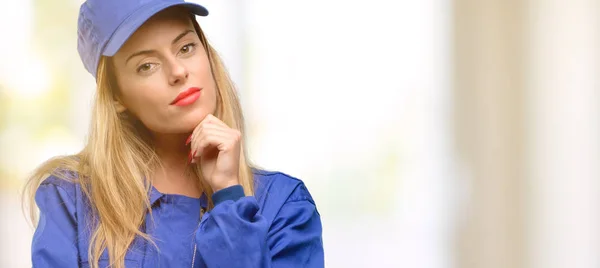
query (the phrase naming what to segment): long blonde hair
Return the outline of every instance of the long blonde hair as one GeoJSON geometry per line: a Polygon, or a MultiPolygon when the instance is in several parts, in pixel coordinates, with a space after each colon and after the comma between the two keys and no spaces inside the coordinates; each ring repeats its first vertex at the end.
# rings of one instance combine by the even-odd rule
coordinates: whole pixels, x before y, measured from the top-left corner
{"type": "MultiPolygon", "coordinates": [[[[36,191],[45,178],[51,175],[80,184],[83,192],[90,202],[94,213],[89,226],[92,230],[88,252],[90,267],[98,267],[98,261],[104,250],[108,251],[111,267],[124,268],[124,259],[128,249],[136,237],[141,237],[156,246],[148,235],[139,230],[145,221],[146,213],[151,210],[149,195],[151,184],[147,179],[151,177],[152,170],[161,163],[148,138],[148,130],[135,118],[126,112],[120,114],[114,105],[114,99],[118,92],[109,58],[103,56],[99,62],[97,78],[97,87],[88,140],[83,150],[75,155],[52,158],[37,168],[27,182],[24,197],[28,197],[29,204],[34,204],[36,191]],[[78,173],[77,179],[67,176],[68,171],[78,173]]],[[[217,109],[214,115],[231,127],[237,129],[244,135],[244,122],[240,104],[235,88],[218,54],[208,42],[193,16],[194,26],[207,53],[217,88],[217,109]]],[[[246,195],[254,195],[252,168],[246,157],[245,138],[242,138],[239,170],[240,182],[244,189],[246,195]]],[[[203,179],[199,165],[194,165],[192,172],[197,176],[204,194],[209,198],[209,209],[213,206],[211,198],[212,189],[203,179]]],[[[37,222],[35,206],[30,206],[30,216],[35,226],[37,222]]]]}

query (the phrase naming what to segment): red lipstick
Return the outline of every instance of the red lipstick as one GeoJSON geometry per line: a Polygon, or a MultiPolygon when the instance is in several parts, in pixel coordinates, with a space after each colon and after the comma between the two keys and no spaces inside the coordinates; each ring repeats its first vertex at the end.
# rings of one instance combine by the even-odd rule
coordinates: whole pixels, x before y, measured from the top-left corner
{"type": "Polygon", "coordinates": [[[200,97],[201,89],[197,87],[191,87],[186,90],[181,92],[170,104],[170,105],[181,106],[186,106],[192,104],[200,97]]]}

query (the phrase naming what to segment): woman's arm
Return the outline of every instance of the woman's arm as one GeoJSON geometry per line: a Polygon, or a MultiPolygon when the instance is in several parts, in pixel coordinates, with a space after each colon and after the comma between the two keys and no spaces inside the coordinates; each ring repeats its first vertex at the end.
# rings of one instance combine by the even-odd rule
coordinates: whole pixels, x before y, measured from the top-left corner
{"type": "Polygon", "coordinates": [[[59,267],[63,268],[78,267],[78,258],[76,226],[75,204],[72,199],[62,187],[52,184],[42,184],[36,192],[35,199],[40,211],[40,216],[38,224],[33,237],[32,246],[32,265],[37,268],[52,267],[59,267]]]}
{"type": "Polygon", "coordinates": [[[238,185],[227,188],[217,192],[213,197],[215,208],[203,217],[200,228],[196,235],[198,250],[207,267],[324,267],[324,261],[322,239],[322,231],[320,217],[312,200],[309,195],[292,194],[280,209],[270,226],[266,219],[259,212],[259,204],[254,196],[244,197],[242,187],[238,185]]]}

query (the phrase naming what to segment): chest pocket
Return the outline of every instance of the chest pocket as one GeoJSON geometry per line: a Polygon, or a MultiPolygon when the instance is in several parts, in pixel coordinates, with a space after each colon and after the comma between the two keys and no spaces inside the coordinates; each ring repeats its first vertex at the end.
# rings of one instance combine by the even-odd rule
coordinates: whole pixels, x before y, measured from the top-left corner
{"type": "MultiPolygon", "coordinates": [[[[125,268],[141,268],[141,265],[135,260],[125,259],[125,268]]],[[[98,263],[99,264],[98,267],[103,268],[110,268],[109,265],[109,260],[107,259],[100,259],[98,263]]],[[[83,268],[87,268],[91,267],[88,261],[85,261],[81,263],[81,267],[83,268]]]]}

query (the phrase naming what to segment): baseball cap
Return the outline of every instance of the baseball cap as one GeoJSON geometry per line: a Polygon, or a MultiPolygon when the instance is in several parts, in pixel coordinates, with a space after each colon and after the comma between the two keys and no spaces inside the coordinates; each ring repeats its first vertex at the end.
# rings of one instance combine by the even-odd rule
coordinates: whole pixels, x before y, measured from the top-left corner
{"type": "Polygon", "coordinates": [[[167,8],[175,6],[181,6],[185,7],[192,13],[201,16],[208,16],[208,10],[199,4],[186,2],[183,0],[88,0],[81,4],[78,21],[78,42],[77,46],[80,57],[87,71],[96,78],[98,63],[101,56],[113,56],[136,30],[147,20],[157,13],[167,8]]]}

